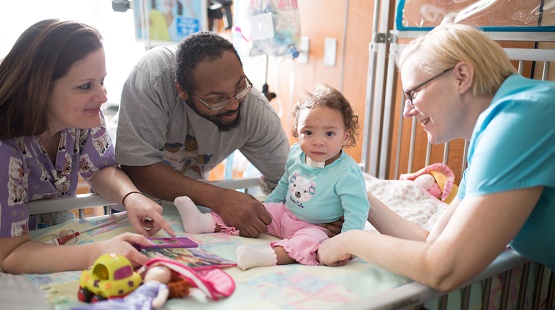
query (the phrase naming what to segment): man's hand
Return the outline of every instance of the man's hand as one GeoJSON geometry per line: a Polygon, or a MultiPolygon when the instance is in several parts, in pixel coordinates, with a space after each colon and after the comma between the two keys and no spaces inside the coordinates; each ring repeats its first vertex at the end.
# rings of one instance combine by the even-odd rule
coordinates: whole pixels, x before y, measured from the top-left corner
{"type": "Polygon", "coordinates": [[[258,238],[263,233],[267,232],[267,227],[271,222],[271,218],[268,212],[262,204],[251,195],[245,194],[237,191],[227,190],[221,200],[222,204],[215,210],[222,218],[227,225],[232,226],[239,230],[241,236],[246,237],[258,238]]]}
{"type": "MultiPolygon", "coordinates": [[[[256,238],[267,231],[267,225],[271,223],[271,217],[262,204],[251,195],[232,190],[220,188],[202,181],[195,180],[185,176],[164,163],[158,163],[148,166],[140,167],[126,166],[122,167],[141,191],[158,198],[169,201],[173,201],[179,196],[188,196],[195,204],[209,208],[218,213],[227,225],[232,226],[239,230],[241,236],[256,238]]],[[[163,223],[159,221],[160,226],[165,229],[163,223]]],[[[149,217],[157,222],[157,218],[149,217]]]]}
{"type": "Polygon", "coordinates": [[[332,237],[341,233],[342,228],[344,221],[344,217],[342,216],[337,220],[333,222],[329,223],[325,223],[319,224],[318,225],[329,230],[328,236],[331,238],[332,237]]]}

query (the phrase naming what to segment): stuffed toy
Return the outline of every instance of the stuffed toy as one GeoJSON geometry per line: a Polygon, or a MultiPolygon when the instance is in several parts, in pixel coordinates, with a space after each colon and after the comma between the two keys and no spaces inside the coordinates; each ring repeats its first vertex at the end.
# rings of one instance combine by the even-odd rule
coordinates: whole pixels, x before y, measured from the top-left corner
{"type": "Polygon", "coordinates": [[[414,181],[418,184],[432,196],[448,204],[455,198],[458,190],[458,186],[454,184],[455,177],[451,169],[446,165],[442,163],[436,163],[425,167],[414,173],[401,174],[399,180],[409,180],[414,181]]]}
{"type": "Polygon", "coordinates": [[[434,177],[430,174],[423,174],[419,176],[413,181],[415,182],[423,188],[428,191],[428,193],[435,197],[436,198],[441,200],[442,192],[442,191],[439,184],[434,177]]]}

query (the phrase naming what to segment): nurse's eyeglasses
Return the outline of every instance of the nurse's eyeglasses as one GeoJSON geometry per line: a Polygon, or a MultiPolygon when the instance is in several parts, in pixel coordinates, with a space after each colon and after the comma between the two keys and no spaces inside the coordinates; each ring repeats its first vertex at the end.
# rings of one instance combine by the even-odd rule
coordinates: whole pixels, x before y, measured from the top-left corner
{"type": "Polygon", "coordinates": [[[454,66],[443,71],[436,75],[435,75],[428,79],[420,83],[408,90],[403,90],[405,96],[406,102],[407,100],[410,106],[414,105],[413,102],[413,93],[417,90],[422,87],[446,73],[453,69],[454,69],[454,66]]]}

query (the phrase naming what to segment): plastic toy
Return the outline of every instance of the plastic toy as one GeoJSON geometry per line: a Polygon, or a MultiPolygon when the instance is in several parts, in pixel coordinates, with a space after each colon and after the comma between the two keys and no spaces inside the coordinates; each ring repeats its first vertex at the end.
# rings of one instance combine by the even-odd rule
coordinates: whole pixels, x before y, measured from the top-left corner
{"type": "Polygon", "coordinates": [[[142,283],[142,279],[139,273],[135,272],[129,260],[125,257],[121,255],[113,253],[109,253],[101,255],[90,268],[83,271],[80,277],[80,286],[78,292],[78,300],[86,302],[95,302],[101,300],[125,296],[136,289],[142,283]]]}

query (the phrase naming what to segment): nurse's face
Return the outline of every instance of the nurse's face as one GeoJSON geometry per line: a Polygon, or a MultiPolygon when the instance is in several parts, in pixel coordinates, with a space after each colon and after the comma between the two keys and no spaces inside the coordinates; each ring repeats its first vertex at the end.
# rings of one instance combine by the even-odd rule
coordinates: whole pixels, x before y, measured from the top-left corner
{"type": "Polygon", "coordinates": [[[99,125],[100,121],[100,108],[107,100],[106,90],[104,86],[104,79],[106,75],[105,56],[103,47],[89,54],[83,59],[76,62],[71,66],[67,74],[54,82],[54,87],[48,105],[46,114],[49,132],[54,133],[66,128],[91,128],[99,125]]]}
{"type": "Polygon", "coordinates": [[[420,70],[419,56],[411,56],[403,65],[401,69],[401,76],[403,89],[409,93],[405,97],[412,97],[412,102],[406,98],[403,115],[408,118],[415,117],[427,134],[428,140],[433,144],[444,143],[461,136],[457,131],[457,124],[460,117],[456,102],[456,96],[457,90],[453,88],[453,69],[445,68],[437,72],[427,73],[420,70]]]}

